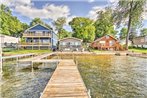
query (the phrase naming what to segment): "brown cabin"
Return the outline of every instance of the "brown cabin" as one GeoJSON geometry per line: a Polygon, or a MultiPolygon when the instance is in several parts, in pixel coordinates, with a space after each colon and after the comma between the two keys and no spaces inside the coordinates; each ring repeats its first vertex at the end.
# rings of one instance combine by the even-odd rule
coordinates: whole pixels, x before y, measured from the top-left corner
{"type": "Polygon", "coordinates": [[[93,42],[91,43],[91,47],[99,50],[123,50],[122,46],[119,44],[118,40],[114,38],[115,37],[108,35],[106,35],[102,37],[97,39],[93,42]]]}

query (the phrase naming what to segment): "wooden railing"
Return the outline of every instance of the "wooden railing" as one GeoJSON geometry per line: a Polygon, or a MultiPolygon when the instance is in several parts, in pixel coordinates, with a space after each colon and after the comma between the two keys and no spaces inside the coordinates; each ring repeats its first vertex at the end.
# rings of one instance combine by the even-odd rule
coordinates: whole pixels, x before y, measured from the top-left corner
{"type": "Polygon", "coordinates": [[[23,37],[27,37],[29,36],[32,37],[30,36],[34,37],[32,36],[44,37],[49,36],[50,38],[51,34],[49,33],[25,33],[24,32],[23,37]]]}
{"type": "Polygon", "coordinates": [[[33,42],[22,42],[19,44],[24,45],[51,45],[51,43],[47,42],[49,43],[45,43],[39,42],[41,43],[37,42],[39,43],[35,42],[31,43],[33,42]]]}

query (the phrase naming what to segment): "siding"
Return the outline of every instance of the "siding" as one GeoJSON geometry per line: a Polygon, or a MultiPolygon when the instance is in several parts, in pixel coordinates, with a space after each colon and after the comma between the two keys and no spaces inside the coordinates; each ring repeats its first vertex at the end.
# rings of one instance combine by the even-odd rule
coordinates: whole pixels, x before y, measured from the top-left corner
{"type": "Polygon", "coordinates": [[[49,30],[49,29],[43,26],[39,25],[35,26],[29,29],[30,30],[49,30]]]}
{"type": "Polygon", "coordinates": [[[147,36],[141,36],[133,39],[134,45],[147,45],[147,36]]]}

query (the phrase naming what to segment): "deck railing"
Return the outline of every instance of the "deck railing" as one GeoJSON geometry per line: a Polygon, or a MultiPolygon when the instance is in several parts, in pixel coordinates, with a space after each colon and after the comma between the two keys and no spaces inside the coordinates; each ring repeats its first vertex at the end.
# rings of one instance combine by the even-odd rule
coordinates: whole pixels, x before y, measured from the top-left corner
{"type": "Polygon", "coordinates": [[[49,33],[25,33],[24,32],[23,37],[32,37],[30,36],[34,37],[32,36],[43,37],[51,37],[51,34],[49,33]]]}
{"type": "Polygon", "coordinates": [[[47,42],[49,43],[45,43],[39,42],[41,43],[37,42],[23,42],[19,44],[24,45],[51,45],[51,43],[47,42]]]}

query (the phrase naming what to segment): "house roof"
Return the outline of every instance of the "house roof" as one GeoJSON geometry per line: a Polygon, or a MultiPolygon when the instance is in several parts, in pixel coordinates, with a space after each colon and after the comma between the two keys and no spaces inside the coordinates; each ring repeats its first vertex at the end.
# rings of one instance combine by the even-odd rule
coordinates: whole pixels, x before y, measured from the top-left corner
{"type": "Polygon", "coordinates": [[[37,24],[33,26],[32,26],[29,28],[24,31],[33,30],[51,30],[51,29],[41,24],[37,24]]]}
{"type": "Polygon", "coordinates": [[[140,36],[133,38],[135,39],[136,38],[147,37],[147,35],[142,35],[144,36],[140,36]]]}
{"type": "Polygon", "coordinates": [[[58,41],[62,41],[68,39],[73,39],[81,41],[83,41],[83,40],[78,38],[72,37],[68,37],[66,38],[61,39],[58,41]]]}
{"type": "Polygon", "coordinates": [[[100,41],[102,39],[107,36],[109,36],[116,40],[118,40],[112,36],[107,34],[108,35],[106,35],[95,40],[94,42],[100,41]]]}

